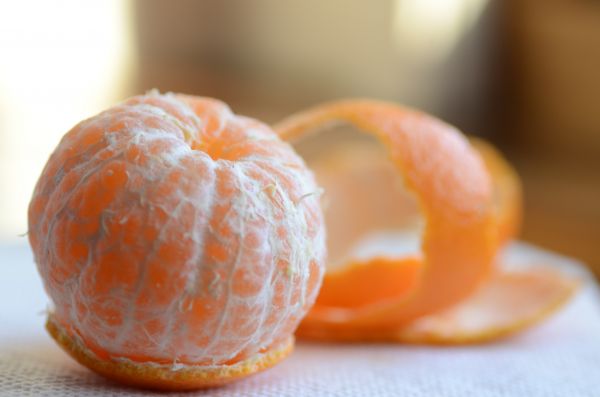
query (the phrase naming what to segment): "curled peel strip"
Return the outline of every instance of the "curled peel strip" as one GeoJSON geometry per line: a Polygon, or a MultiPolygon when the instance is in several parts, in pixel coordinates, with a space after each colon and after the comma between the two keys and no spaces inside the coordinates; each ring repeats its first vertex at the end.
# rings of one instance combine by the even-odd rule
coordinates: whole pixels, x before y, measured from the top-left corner
{"type": "Polygon", "coordinates": [[[369,340],[389,340],[405,342],[448,343],[480,342],[511,334],[538,322],[564,304],[577,288],[577,282],[563,274],[549,268],[536,268],[518,272],[495,270],[494,259],[499,250],[517,231],[521,216],[520,185],[515,173],[494,148],[482,141],[475,140],[471,143],[456,129],[428,115],[389,103],[363,100],[349,100],[327,104],[293,115],[274,127],[283,139],[294,140],[334,122],[347,122],[374,136],[383,143],[409,189],[415,193],[426,224],[422,239],[422,255],[418,257],[378,257],[350,264],[342,269],[326,274],[319,300],[299,327],[298,336],[315,339],[364,341],[369,340]],[[344,298],[343,294],[353,294],[352,298],[344,298]]]}

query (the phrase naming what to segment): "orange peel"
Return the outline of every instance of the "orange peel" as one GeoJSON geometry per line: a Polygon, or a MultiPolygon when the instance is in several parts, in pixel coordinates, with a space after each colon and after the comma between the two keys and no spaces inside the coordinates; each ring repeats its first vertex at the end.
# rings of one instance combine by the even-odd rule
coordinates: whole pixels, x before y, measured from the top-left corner
{"type": "Polygon", "coordinates": [[[470,142],[477,151],[483,160],[493,180],[494,192],[494,204],[497,216],[499,238],[503,245],[519,233],[523,210],[522,205],[522,187],[518,175],[514,169],[504,158],[500,152],[491,144],[480,138],[471,137],[470,142]]]}
{"type": "Polygon", "coordinates": [[[321,290],[315,303],[315,307],[357,308],[364,306],[368,307],[373,304],[390,299],[397,300],[399,296],[405,296],[417,287],[421,268],[421,260],[417,258],[407,258],[400,262],[396,259],[392,259],[384,257],[376,257],[366,261],[357,261],[349,264],[337,270],[326,273],[321,290]]]}
{"type": "Polygon", "coordinates": [[[480,343],[510,336],[538,323],[557,311],[573,296],[579,285],[579,281],[550,268],[543,266],[525,271],[501,271],[493,275],[491,279],[471,296],[451,309],[422,318],[399,330],[392,336],[395,340],[403,342],[444,344],[480,343]]]}
{"type": "Polygon", "coordinates": [[[294,341],[293,336],[277,347],[252,357],[230,364],[214,366],[192,365],[184,365],[179,363],[150,365],[138,362],[126,360],[118,360],[110,361],[99,357],[82,343],[71,336],[57,323],[50,316],[46,323],[46,329],[59,346],[79,363],[99,374],[114,381],[131,386],[169,391],[192,390],[196,389],[220,386],[272,367],[285,358],[293,351],[294,341]]]}
{"type": "Polygon", "coordinates": [[[417,258],[387,257],[385,269],[366,261],[327,273],[321,291],[328,299],[319,299],[300,326],[297,336],[311,339],[353,341],[388,341],[448,344],[483,342],[512,334],[540,321],[564,304],[577,288],[577,282],[564,274],[546,269],[513,273],[493,270],[493,262],[499,249],[517,232],[521,215],[521,190],[517,175],[497,151],[484,141],[474,140],[470,146],[458,131],[436,119],[413,110],[387,103],[361,100],[349,100],[322,105],[290,117],[274,127],[284,139],[294,140],[333,122],[348,122],[378,138],[387,149],[409,188],[415,193],[426,222],[422,245],[422,256],[417,258]],[[389,293],[380,299],[361,284],[384,279],[387,270],[390,280],[396,279],[399,285],[411,287],[398,290],[395,296],[389,293]],[[422,261],[409,271],[406,262],[422,261]],[[465,201],[460,204],[452,201],[458,193],[465,201]],[[343,292],[354,295],[349,301],[340,296],[343,292]],[[374,277],[369,277],[369,266],[373,266],[374,277]],[[465,233],[465,224],[474,227],[465,233]],[[359,286],[361,293],[353,293],[359,286]]]}
{"type": "MultiPolygon", "coordinates": [[[[535,270],[519,271],[499,271],[470,297],[453,307],[418,319],[401,327],[375,327],[368,329],[341,326],[333,327],[328,324],[315,321],[302,323],[297,333],[298,338],[327,341],[362,342],[392,342],[449,345],[480,343],[492,341],[511,336],[540,322],[557,311],[573,296],[580,284],[578,280],[546,267],[541,267],[535,270]]],[[[318,304],[312,310],[319,311],[318,304]]]]}
{"type": "MultiPolygon", "coordinates": [[[[383,156],[385,152],[375,145],[363,142],[338,144],[331,148],[321,148],[320,153],[313,153],[307,161],[322,186],[326,188],[326,197],[331,204],[324,211],[328,223],[330,260],[339,262],[339,258],[332,254],[356,244],[356,237],[380,228],[386,230],[394,229],[407,230],[412,234],[416,233],[418,210],[403,189],[398,187],[397,173],[383,156]],[[352,215],[352,226],[343,220],[352,215]]],[[[344,266],[332,266],[325,276],[312,316],[316,315],[322,307],[340,307],[345,308],[365,306],[387,299],[399,299],[403,294],[408,295],[417,286],[422,266],[418,258],[406,258],[399,262],[397,255],[389,252],[384,256],[375,249],[376,257],[363,260],[353,258],[346,253],[344,266]]],[[[518,231],[522,213],[522,192],[518,176],[512,167],[494,147],[482,139],[470,137],[470,142],[481,157],[492,178],[494,205],[497,218],[500,242],[505,245],[518,231]]]]}
{"type": "MultiPolygon", "coordinates": [[[[331,323],[350,324],[361,327],[404,324],[419,317],[450,307],[470,295],[491,273],[493,259],[498,246],[495,218],[492,202],[492,184],[483,162],[472,149],[466,138],[455,128],[424,113],[383,102],[360,100],[356,101],[343,101],[324,105],[290,117],[274,127],[283,139],[292,140],[323,125],[338,121],[349,122],[378,138],[388,150],[392,160],[404,177],[407,188],[415,193],[425,220],[425,229],[423,235],[423,269],[419,282],[419,286],[411,296],[398,302],[386,302],[358,310],[348,310],[343,316],[340,308],[335,308],[336,316],[330,316],[331,323]]],[[[304,321],[311,322],[311,313],[304,321]]],[[[329,317],[321,315],[322,320],[329,317]]]]}

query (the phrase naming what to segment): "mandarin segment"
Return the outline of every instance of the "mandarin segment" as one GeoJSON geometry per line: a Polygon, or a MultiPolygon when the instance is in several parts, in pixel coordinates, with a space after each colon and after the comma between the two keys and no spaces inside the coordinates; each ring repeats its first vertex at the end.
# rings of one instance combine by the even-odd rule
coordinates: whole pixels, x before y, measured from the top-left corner
{"type": "MultiPolygon", "coordinates": [[[[49,322],[55,338],[72,340],[61,344],[73,355],[84,354],[86,365],[114,377],[123,359],[141,371],[128,373],[131,383],[154,385],[153,380],[142,376],[142,369],[162,362],[187,366],[198,379],[171,385],[185,388],[222,383],[274,364],[260,363],[260,356],[270,360],[281,359],[289,349],[291,333],[315,300],[323,273],[325,251],[323,222],[317,195],[307,195],[318,190],[311,173],[289,145],[281,141],[270,128],[259,122],[233,114],[225,104],[208,98],[150,93],[127,101],[77,125],[61,141],[47,163],[34,192],[29,209],[29,236],[38,268],[54,306],[49,322]],[[206,366],[242,368],[241,372],[209,371],[206,366]],[[263,193],[266,185],[276,186],[276,198],[263,193]],[[285,270],[278,264],[286,262],[285,270]]],[[[168,380],[156,383],[170,388],[168,380]]]]}

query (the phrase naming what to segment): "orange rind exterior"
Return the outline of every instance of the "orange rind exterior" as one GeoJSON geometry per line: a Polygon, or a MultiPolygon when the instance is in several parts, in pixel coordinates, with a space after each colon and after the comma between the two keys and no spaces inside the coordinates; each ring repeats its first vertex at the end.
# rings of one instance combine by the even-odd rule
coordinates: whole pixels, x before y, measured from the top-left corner
{"type": "Polygon", "coordinates": [[[357,308],[363,306],[368,308],[372,304],[391,299],[396,301],[399,296],[406,296],[417,287],[421,269],[421,260],[417,258],[405,258],[400,264],[398,260],[384,257],[376,257],[366,261],[358,261],[349,264],[337,270],[326,273],[322,287],[315,303],[316,307],[357,308]]]}
{"type": "MultiPolygon", "coordinates": [[[[423,266],[418,288],[408,298],[395,302],[387,301],[366,311],[349,310],[344,314],[336,307],[337,316],[331,316],[331,326],[340,325],[370,328],[374,326],[398,326],[425,315],[448,308],[469,296],[490,276],[498,244],[494,210],[492,203],[492,182],[482,160],[472,149],[468,141],[458,130],[439,120],[420,112],[384,102],[357,100],[327,104],[290,117],[274,127],[284,139],[292,140],[325,124],[336,122],[348,122],[378,138],[388,150],[389,155],[403,177],[408,190],[415,194],[425,221],[422,246],[423,266]]],[[[312,319],[310,312],[303,322],[310,325],[312,319]]],[[[319,322],[325,321],[321,315],[319,322]]]]}
{"type": "MultiPolygon", "coordinates": [[[[371,329],[358,329],[350,327],[330,327],[322,323],[302,323],[296,334],[297,338],[333,342],[384,342],[443,345],[477,344],[494,341],[512,336],[539,323],[556,312],[568,302],[579,288],[580,281],[543,267],[535,271],[517,272],[498,272],[480,289],[464,301],[452,308],[416,320],[402,327],[375,327],[371,329]]],[[[312,310],[319,311],[318,304],[312,310]]]]}
{"type": "Polygon", "coordinates": [[[495,262],[499,251],[518,231],[522,214],[521,187],[517,174],[496,149],[484,141],[477,139],[468,140],[454,128],[420,112],[388,103],[365,100],[348,100],[322,105],[291,116],[274,127],[283,138],[294,141],[325,126],[341,122],[349,123],[374,136],[383,144],[404,180],[407,187],[417,198],[425,222],[421,255],[414,257],[385,257],[385,267],[380,266],[380,260],[351,261],[347,266],[328,271],[316,304],[302,322],[296,335],[301,338],[331,341],[390,341],[406,343],[452,344],[487,342],[516,333],[541,321],[564,305],[577,289],[578,281],[553,269],[542,267],[519,272],[508,272],[495,262]],[[390,288],[391,280],[397,280],[397,291],[390,288]],[[371,265],[373,269],[372,277],[368,270],[371,265]],[[379,282],[385,287],[377,289],[379,282]]]}
{"type": "Polygon", "coordinates": [[[59,326],[50,316],[46,323],[46,329],[59,346],[78,362],[84,366],[109,379],[130,386],[169,391],[190,390],[221,386],[272,367],[285,358],[293,351],[294,340],[292,336],[280,346],[230,365],[212,366],[198,366],[181,364],[176,362],[170,365],[166,364],[141,363],[127,360],[106,360],[97,356],[83,344],[72,337],[59,326]]]}
{"type": "Polygon", "coordinates": [[[523,196],[521,183],[518,175],[514,169],[495,147],[481,138],[470,137],[470,142],[482,158],[493,181],[494,189],[494,204],[497,216],[499,238],[502,244],[508,243],[511,239],[518,235],[522,221],[523,205],[523,196]]]}

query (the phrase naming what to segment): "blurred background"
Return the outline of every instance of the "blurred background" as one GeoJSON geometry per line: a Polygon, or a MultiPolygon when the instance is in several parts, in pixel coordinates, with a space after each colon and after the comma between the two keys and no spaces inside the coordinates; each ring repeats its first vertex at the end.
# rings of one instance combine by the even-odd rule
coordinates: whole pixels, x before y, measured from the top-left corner
{"type": "Polygon", "coordinates": [[[47,158],[63,134],[81,119],[92,115],[122,99],[152,88],[218,97],[228,103],[237,112],[273,122],[294,111],[322,101],[345,97],[371,97],[399,102],[431,112],[470,134],[486,137],[500,148],[520,172],[525,185],[526,213],[521,238],[585,261],[600,276],[600,1],[594,0],[291,0],[176,0],[0,1],[0,241],[18,241],[26,231],[26,209],[34,185],[47,158]]]}

